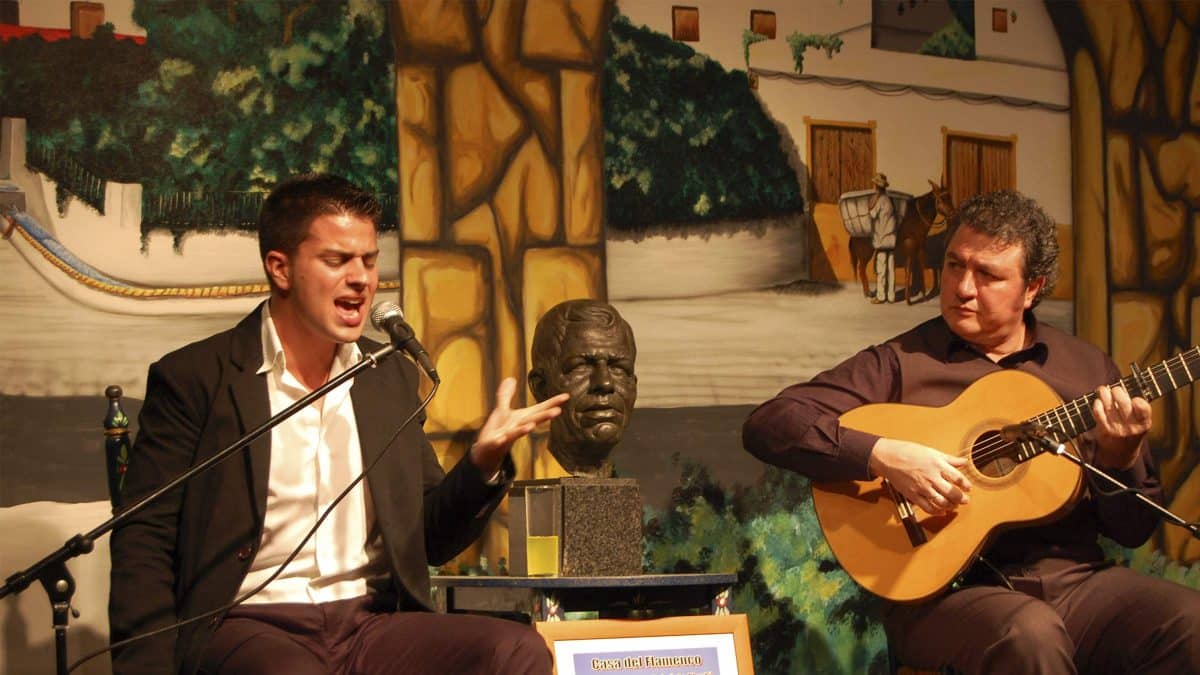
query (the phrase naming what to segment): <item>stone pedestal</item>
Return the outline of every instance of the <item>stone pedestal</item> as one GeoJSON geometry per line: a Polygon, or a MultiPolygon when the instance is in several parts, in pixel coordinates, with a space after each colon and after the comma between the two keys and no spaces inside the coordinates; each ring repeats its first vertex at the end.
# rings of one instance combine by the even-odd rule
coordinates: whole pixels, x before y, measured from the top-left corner
{"type": "Polygon", "coordinates": [[[521,576],[528,574],[526,548],[526,514],[530,504],[525,495],[531,487],[551,489],[553,514],[559,525],[559,576],[617,576],[640,575],[642,571],[642,506],[638,484],[634,479],[562,477],[514,482],[509,493],[509,569],[511,574],[521,576]]]}

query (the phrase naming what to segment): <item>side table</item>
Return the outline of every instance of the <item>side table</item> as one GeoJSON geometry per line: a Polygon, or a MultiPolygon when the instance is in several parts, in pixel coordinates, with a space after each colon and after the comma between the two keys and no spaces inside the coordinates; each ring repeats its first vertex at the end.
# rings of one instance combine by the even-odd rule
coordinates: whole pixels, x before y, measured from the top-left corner
{"type": "Polygon", "coordinates": [[[730,590],[737,578],[735,573],[690,573],[595,577],[503,576],[433,576],[432,581],[434,601],[441,612],[479,612],[521,617],[529,622],[562,620],[566,612],[596,611],[599,618],[629,618],[644,619],[693,614],[728,614],[730,590]]]}

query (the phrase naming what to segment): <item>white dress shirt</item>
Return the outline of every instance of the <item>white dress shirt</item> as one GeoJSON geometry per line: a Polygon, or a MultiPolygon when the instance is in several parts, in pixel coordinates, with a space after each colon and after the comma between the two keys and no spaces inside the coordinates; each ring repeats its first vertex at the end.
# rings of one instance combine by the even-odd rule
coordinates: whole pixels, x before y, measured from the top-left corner
{"type": "MultiPolygon", "coordinates": [[[[362,470],[363,464],[356,420],[350,396],[351,381],[347,381],[273,429],[265,520],[260,545],[238,595],[250,591],[267,579],[296,547],[333,500],[362,470]]],[[[358,597],[367,594],[366,578],[387,573],[382,544],[375,527],[375,517],[364,479],[342,500],[283,573],[247,603],[317,603],[358,597]]],[[[271,414],[278,413],[310,392],[288,369],[285,355],[266,303],[262,311],[263,364],[257,373],[266,378],[271,414]]],[[[362,358],[356,343],[340,344],[328,377],[333,378],[362,358]]]]}

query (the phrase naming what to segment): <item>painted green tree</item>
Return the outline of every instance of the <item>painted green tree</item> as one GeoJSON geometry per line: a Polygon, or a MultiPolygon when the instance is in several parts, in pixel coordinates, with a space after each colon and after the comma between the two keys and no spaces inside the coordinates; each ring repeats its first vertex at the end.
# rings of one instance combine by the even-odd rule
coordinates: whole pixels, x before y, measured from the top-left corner
{"type": "Polygon", "coordinates": [[[917,51],[921,54],[970,60],[975,59],[975,31],[974,0],[948,0],[948,6],[953,17],[951,21],[932,35],[917,51]]]}
{"type": "Polygon", "coordinates": [[[798,179],[782,148],[781,133],[754,96],[744,70],[726,71],[720,64],[661,33],[633,25],[620,14],[611,23],[603,93],[607,225],[620,231],[637,232],[656,225],[704,222],[725,219],[751,219],[802,210],[798,179]]]}
{"type": "MultiPolygon", "coordinates": [[[[145,45],[113,39],[111,24],[101,28],[93,39],[73,39],[47,43],[35,36],[0,45],[0,111],[27,119],[32,148],[71,155],[75,162],[107,180],[143,184],[147,203],[162,195],[221,195],[265,191],[283,177],[307,171],[335,172],[377,193],[394,196],[397,190],[397,152],[392,51],[385,4],[379,0],[331,2],[296,0],[214,3],[191,0],[136,0],[132,18],[148,32],[145,45]]],[[[171,215],[181,230],[227,225],[203,220],[215,210],[212,203],[199,200],[192,212],[171,215]]],[[[238,218],[234,226],[251,227],[258,203],[243,199],[251,218],[238,218]]],[[[162,225],[153,218],[143,218],[143,229],[162,225]]]]}
{"type": "Polygon", "coordinates": [[[769,467],[758,485],[728,490],[713,480],[706,468],[685,464],[680,485],[673,493],[670,508],[664,513],[648,512],[645,525],[646,572],[738,572],[732,607],[749,615],[756,673],[887,673],[886,640],[877,621],[878,601],[858,587],[838,566],[817,524],[807,480],[791,472],[769,467]]]}
{"type": "Polygon", "coordinates": [[[975,45],[973,36],[966,31],[962,24],[955,20],[945,26],[932,35],[917,51],[921,54],[970,60],[975,58],[975,45]]]}
{"type": "Polygon", "coordinates": [[[338,173],[374,192],[395,192],[397,159],[392,54],[385,6],[376,0],[337,2],[291,0],[221,3],[137,0],[132,17],[147,30],[147,47],[160,63],[154,78],[142,83],[136,108],[147,124],[142,141],[164,149],[165,175],[145,176],[149,189],[266,190],[283,177],[308,170],[338,173]]]}
{"type": "Polygon", "coordinates": [[[31,150],[70,152],[92,171],[119,182],[136,182],[160,165],[139,140],[140,121],[130,115],[131,103],[137,100],[139,85],[152,75],[157,66],[152,54],[144,47],[132,41],[115,39],[111,23],[98,27],[92,39],[69,39],[49,43],[36,35],[0,43],[0,116],[26,119],[31,150]],[[95,68],[80,67],[80,64],[104,64],[95,68]]]}

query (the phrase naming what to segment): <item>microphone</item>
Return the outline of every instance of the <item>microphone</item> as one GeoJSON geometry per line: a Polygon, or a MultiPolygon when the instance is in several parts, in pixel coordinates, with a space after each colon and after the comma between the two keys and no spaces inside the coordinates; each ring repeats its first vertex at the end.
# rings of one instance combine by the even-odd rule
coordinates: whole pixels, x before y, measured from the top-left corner
{"type": "Polygon", "coordinates": [[[372,308],[371,315],[372,325],[377,329],[388,334],[394,346],[407,352],[427,374],[434,383],[440,383],[440,378],[428,354],[417,340],[411,327],[405,322],[403,313],[400,307],[392,302],[382,302],[377,304],[372,308]]]}
{"type": "Polygon", "coordinates": [[[1007,425],[998,430],[1002,439],[1008,442],[1014,443],[1038,441],[1046,437],[1047,433],[1047,429],[1036,422],[1027,421],[1019,423],[1007,425]]]}

